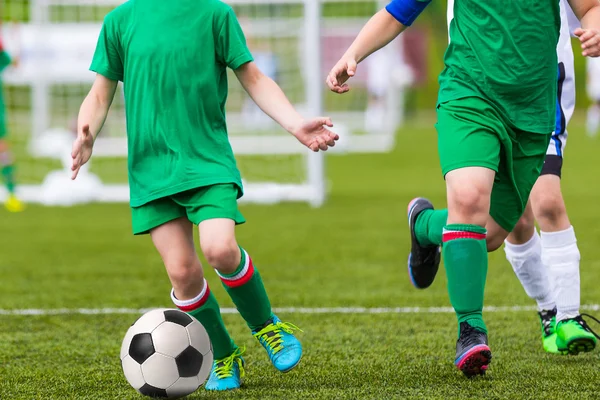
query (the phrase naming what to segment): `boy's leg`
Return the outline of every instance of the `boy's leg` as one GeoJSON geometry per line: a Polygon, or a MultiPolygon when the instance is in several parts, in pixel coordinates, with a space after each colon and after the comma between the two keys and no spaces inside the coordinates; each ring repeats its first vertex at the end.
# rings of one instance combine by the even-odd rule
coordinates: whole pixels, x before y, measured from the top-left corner
{"type": "Polygon", "coordinates": [[[195,250],[193,235],[193,225],[185,216],[185,210],[168,197],[132,209],[133,229],[135,234],[150,233],[154,244],[162,258],[173,288],[171,294],[172,300],[177,307],[195,317],[206,329],[212,344],[214,359],[213,368],[206,388],[210,390],[225,390],[239,388],[244,373],[241,352],[234,343],[224,325],[216,299],[205,281],[201,265],[195,250]],[[227,365],[226,372],[221,375],[223,368],[219,369],[223,365],[227,365]]]}
{"type": "Polygon", "coordinates": [[[553,279],[557,313],[556,318],[557,347],[559,351],[577,354],[582,351],[592,351],[596,345],[596,338],[588,329],[579,312],[580,302],[580,278],[579,269],[580,255],[574,230],[569,221],[561,191],[559,175],[548,173],[540,176],[532,193],[532,205],[541,230],[541,259],[553,279]]]}
{"type": "Polygon", "coordinates": [[[482,316],[488,261],[486,241],[486,225],[489,213],[490,196],[494,182],[495,170],[479,167],[466,167],[450,171],[446,176],[448,204],[448,220],[443,232],[443,254],[447,276],[449,297],[457,316],[459,327],[459,337],[457,343],[455,365],[468,376],[484,374],[491,359],[487,336],[487,329],[482,316]]]}
{"type": "MultiPolygon", "coordinates": [[[[490,196],[494,185],[495,171],[500,161],[501,137],[507,133],[495,109],[480,98],[467,98],[444,103],[438,106],[438,146],[443,175],[446,180],[448,204],[447,218],[444,211],[427,211],[428,207],[421,201],[421,212],[414,217],[410,216],[412,241],[411,258],[416,253],[422,255],[441,243],[448,281],[448,289],[450,300],[456,312],[459,328],[455,365],[468,376],[484,373],[491,359],[491,353],[487,343],[487,328],[482,318],[483,300],[487,268],[486,226],[489,220],[490,196]],[[428,250],[419,240],[429,245],[428,250]]],[[[420,262],[425,257],[417,257],[420,262]]]]}
{"type": "Polygon", "coordinates": [[[504,249],[506,257],[528,296],[537,302],[538,314],[540,321],[543,349],[548,353],[558,353],[556,342],[556,305],[554,289],[550,277],[550,273],[542,261],[542,246],[540,237],[535,227],[535,221],[530,202],[524,214],[506,240],[504,249]]]}
{"type": "Polygon", "coordinates": [[[154,244],[162,258],[172,285],[172,299],[177,307],[193,316],[200,321],[207,331],[211,340],[215,360],[230,356],[234,351],[236,347],[225,327],[220,313],[220,309],[204,278],[202,267],[195,250],[193,235],[193,225],[184,217],[166,223],[152,229],[150,233],[154,244]]]}
{"type": "Polygon", "coordinates": [[[221,279],[226,290],[232,299],[241,315],[252,330],[260,328],[272,318],[271,305],[260,275],[246,251],[239,247],[235,238],[235,220],[219,218],[202,221],[199,225],[201,249],[208,263],[214,268],[221,279]]]}
{"type": "Polygon", "coordinates": [[[276,368],[285,372],[296,366],[300,360],[302,353],[301,344],[293,335],[294,326],[280,321],[272,312],[271,305],[259,272],[247,252],[238,245],[235,236],[235,225],[245,222],[237,207],[237,188],[231,184],[215,185],[194,191],[178,198],[181,203],[187,204],[188,217],[199,225],[201,249],[209,264],[214,268],[221,279],[226,290],[253,333],[265,348],[276,368]]]}

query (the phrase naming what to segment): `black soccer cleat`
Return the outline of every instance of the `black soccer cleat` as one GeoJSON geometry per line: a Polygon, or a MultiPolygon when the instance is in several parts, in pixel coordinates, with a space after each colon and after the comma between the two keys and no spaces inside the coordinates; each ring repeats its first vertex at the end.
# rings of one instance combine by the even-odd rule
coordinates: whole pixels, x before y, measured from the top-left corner
{"type": "Polygon", "coordinates": [[[466,322],[460,322],[460,335],[457,341],[456,348],[456,356],[454,364],[460,370],[469,378],[478,375],[484,375],[492,358],[492,354],[489,347],[486,333],[470,325],[466,322]]]}
{"type": "Polygon", "coordinates": [[[440,261],[440,246],[436,245],[428,246],[422,246],[417,240],[414,229],[417,218],[422,211],[434,208],[431,202],[424,198],[415,198],[408,204],[408,218],[411,237],[411,251],[408,260],[408,272],[412,285],[419,289],[424,289],[428,287],[433,283],[439,267],[440,261]]]}

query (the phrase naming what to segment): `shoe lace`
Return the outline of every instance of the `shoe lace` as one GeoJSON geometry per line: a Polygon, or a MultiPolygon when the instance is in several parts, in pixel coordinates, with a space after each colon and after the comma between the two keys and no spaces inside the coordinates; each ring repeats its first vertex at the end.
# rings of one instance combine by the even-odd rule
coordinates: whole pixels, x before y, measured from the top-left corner
{"type": "Polygon", "coordinates": [[[550,335],[552,332],[552,327],[553,319],[556,314],[556,310],[555,309],[553,310],[548,310],[540,311],[539,314],[541,321],[543,331],[546,336],[550,335]]]}
{"type": "Polygon", "coordinates": [[[591,329],[587,323],[582,317],[584,316],[593,320],[597,323],[600,324],[600,320],[589,314],[583,313],[575,319],[577,320],[576,321],[582,325],[584,329],[585,329],[591,333],[598,339],[600,339],[600,337],[595,331],[591,329]]]}
{"type": "Polygon", "coordinates": [[[254,335],[258,340],[265,343],[270,349],[273,354],[275,354],[280,351],[283,347],[283,338],[281,334],[282,331],[289,334],[293,334],[294,331],[298,331],[302,332],[302,329],[291,323],[283,322],[280,321],[276,323],[271,323],[266,326],[256,333],[254,335]]]}
{"type": "Polygon", "coordinates": [[[242,362],[239,358],[245,351],[245,347],[241,348],[237,348],[231,355],[221,359],[215,361],[214,374],[220,379],[232,377],[234,372],[233,369],[235,363],[238,362],[238,367],[240,371],[240,377],[244,377],[245,373],[242,362]]]}

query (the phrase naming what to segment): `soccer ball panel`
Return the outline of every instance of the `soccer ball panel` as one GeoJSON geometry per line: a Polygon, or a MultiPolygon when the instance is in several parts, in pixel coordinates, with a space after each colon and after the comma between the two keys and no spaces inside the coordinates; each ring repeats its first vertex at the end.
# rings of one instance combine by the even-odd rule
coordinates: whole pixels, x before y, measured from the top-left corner
{"type": "Polygon", "coordinates": [[[129,353],[129,349],[131,341],[134,335],[135,335],[133,327],[130,327],[127,331],[124,338],[122,342],[120,353],[120,359],[123,360],[129,353]]]}
{"type": "Polygon", "coordinates": [[[201,385],[205,383],[208,378],[212,369],[213,363],[213,354],[212,350],[206,354],[203,355],[203,362],[199,372],[198,375],[199,384],[201,385]]]}
{"type": "Polygon", "coordinates": [[[151,332],[160,324],[165,321],[164,311],[168,309],[154,309],[142,315],[132,326],[135,330],[135,333],[142,333],[151,332]]]}
{"type": "Polygon", "coordinates": [[[203,363],[203,356],[199,351],[192,347],[187,347],[182,353],[178,355],[175,359],[177,365],[178,371],[180,377],[190,377],[197,376],[200,370],[203,363]]]}
{"type": "Polygon", "coordinates": [[[155,353],[152,337],[150,333],[140,333],[133,336],[130,343],[128,353],[131,358],[141,364],[147,359],[155,353]]]}
{"type": "Polygon", "coordinates": [[[175,309],[164,310],[165,321],[174,323],[180,325],[184,327],[192,323],[192,318],[186,313],[182,311],[175,309]]]}
{"type": "Polygon", "coordinates": [[[164,322],[152,332],[152,337],[156,352],[173,357],[177,356],[188,347],[189,347],[190,343],[186,328],[180,325],[170,322],[164,322]]]}
{"type": "Polygon", "coordinates": [[[138,391],[142,394],[149,397],[156,398],[168,398],[167,390],[154,387],[148,384],[144,384],[138,391]]]}
{"type": "Polygon", "coordinates": [[[193,377],[183,378],[179,378],[172,386],[166,389],[167,395],[171,398],[183,397],[192,393],[198,389],[200,385],[199,379],[195,376],[193,377]]]}
{"type": "Polygon", "coordinates": [[[192,346],[198,350],[201,354],[205,355],[210,352],[212,352],[212,346],[207,331],[201,323],[194,319],[192,323],[186,327],[189,335],[189,339],[192,346]]]}
{"type": "Polygon", "coordinates": [[[125,377],[129,384],[136,390],[142,387],[145,383],[140,364],[127,355],[122,359],[122,366],[125,377]]]}
{"type": "Polygon", "coordinates": [[[146,383],[160,389],[165,389],[174,384],[177,380],[179,378],[177,366],[174,358],[159,353],[155,353],[142,364],[142,372],[146,383]]]}

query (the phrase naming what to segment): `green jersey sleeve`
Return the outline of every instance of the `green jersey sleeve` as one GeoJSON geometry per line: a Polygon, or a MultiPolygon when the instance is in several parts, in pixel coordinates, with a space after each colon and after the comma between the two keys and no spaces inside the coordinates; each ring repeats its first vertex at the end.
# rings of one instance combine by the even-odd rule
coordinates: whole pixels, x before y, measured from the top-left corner
{"type": "Polygon", "coordinates": [[[217,60],[232,69],[236,69],[246,63],[254,60],[247,46],[245,36],[234,12],[232,8],[229,8],[222,20],[222,24],[218,33],[216,46],[217,60]]]}
{"type": "Polygon", "coordinates": [[[123,64],[122,49],[119,38],[118,30],[114,21],[109,13],[105,19],[100,33],[90,69],[92,71],[104,76],[109,79],[117,81],[123,81],[123,64]]]}
{"type": "Polygon", "coordinates": [[[0,51],[0,72],[5,69],[5,68],[11,64],[11,59],[7,52],[5,51],[0,51]]]}

